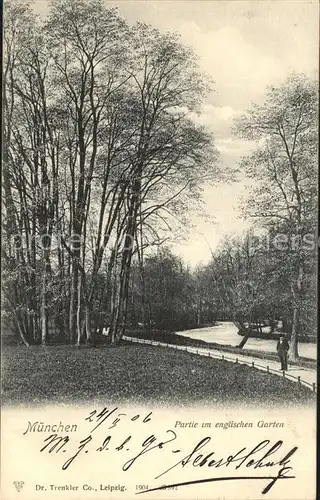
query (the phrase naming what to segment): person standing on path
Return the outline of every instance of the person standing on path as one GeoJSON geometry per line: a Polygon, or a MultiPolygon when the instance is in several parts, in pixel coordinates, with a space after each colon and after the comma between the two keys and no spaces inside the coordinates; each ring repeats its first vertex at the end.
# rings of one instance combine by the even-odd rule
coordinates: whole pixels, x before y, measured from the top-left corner
{"type": "Polygon", "coordinates": [[[288,369],[287,364],[288,356],[289,344],[287,339],[285,335],[281,335],[279,341],[278,339],[277,348],[277,352],[279,356],[281,363],[281,369],[282,371],[286,371],[288,369]]]}

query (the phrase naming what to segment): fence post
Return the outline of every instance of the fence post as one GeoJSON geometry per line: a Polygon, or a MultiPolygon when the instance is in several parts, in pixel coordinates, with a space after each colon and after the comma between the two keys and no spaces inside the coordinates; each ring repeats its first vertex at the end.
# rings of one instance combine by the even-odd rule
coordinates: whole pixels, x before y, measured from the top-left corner
{"type": "Polygon", "coordinates": [[[252,361],[252,367],[256,366],[254,365],[254,361],[252,361]]]}
{"type": "Polygon", "coordinates": [[[285,378],[285,371],[283,369],[283,378],[285,378]]]}
{"type": "Polygon", "coordinates": [[[236,363],[238,363],[238,358],[236,358],[236,363]]]}
{"type": "Polygon", "coordinates": [[[301,377],[300,376],[296,377],[298,378],[298,383],[301,384],[301,377]]]}
{"type": "Polygon", "coordinates": [[[267,371],[269,374],[269,366],[267,364],[267,371]]]}
{"type": "Polygon", "coordinates": [[[224,360],[224,355],[222,355],[222,360],[224,360]]]}

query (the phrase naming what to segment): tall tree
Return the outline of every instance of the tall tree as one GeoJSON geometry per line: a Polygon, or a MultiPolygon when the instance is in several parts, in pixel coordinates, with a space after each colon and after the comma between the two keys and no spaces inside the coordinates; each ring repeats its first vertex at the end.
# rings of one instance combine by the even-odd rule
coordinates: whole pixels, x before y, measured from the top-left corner
{"type": "Polygon", "coordinates": [[[118,296],[112,320],[110,331],[115,341],[123,336],[126,314],[130,269],[133,253],[133,246],[139,226],[141,231],[143,227],[154,228],[155,220],[165,222],[165,217],[185,195],[196,194],[200,184],[206,179],[211,180],[217,175],[216,153],[212,145],[212,137],[202,128],[196,125],[187,115],[196,109],[209,88],[205,78],[201,73],[192,52],[184,47],[175,35],[161,33],[143,24],[137,24],[132,30],[132,43],[133,51],[127,71],[131,79],[131,86],[136,108],[137,126],[135,132],[136,143],[131,151],[133,169],[127,192],[125,232],[125,243],[121,257],[118,296]]]}
{"type": "MultiPolygon", "coordinates": [[[[71,256],[71,278],[69,328],[71,341],[80,342],[82,330],[81,323],[82,305],[85,309],[86,339],[91,341],[91,318],[92,286],[88,287],[85,268],[86,264],[86,233],[89,214],[92,208],[93,182],[99,160],[104,163],[104,178],[102,182],[102,189],[99,225],[94,266],[94,277],[101,250],[102,222],[106,211],[106,197],[111,193],[107,189],[111,158],[115,147],[107,148],[107,157],[103,158],[103,148],[105,141],[114,146],[115,135],[111,101],[115,94],[128,78],[122,74],[121,70],[126,51],[126,26],[113,9],[106,9],[100,0],[85,2],[81,0],[54,0],[46,27],[47,37],[50,43],[56,71],[55,85],[59,88],[58,103],[67,112],[68,132],[67,143],[70,174],[66,193],[69,204],[70,231],[74,241],[72,247],[68,246],[68,251],[71,256]]],[[[109,234],[111,228],[106,228],[105,233],[109,234]]],[[[116,218],[111,215],[111,222],[116,218]]]]}
{"type": "Polygon", "coordinates": [[[20,318],[23,310],[26,317],[25,326],[34,340],[38,341],[38,319],[40,323],[42,345],[46,343],[48,334],[48,315],[49,301],[48,286],[51,271],[50,256],[50,247],[54,218],[55,205],[58,199],[58,191],[56,183],[57,173],[58,145],[49,121],[50,106],[48,102],[51,96],[48,90],[48,55],[41,30],[28,6],[14,2],[6,12],[6,51],[4,96],[5,104],[5,121],[6,125],[4,167],[4,196],[7,219],[7,235],[14,230],[19,239],[19,249],[16,248],[16,262],[20,271],[16,291],[24,282],[30,294],[23,290],[24,297],[20,298],[20,318]],[[36,280],[41,280],[41,286],[36,290],[36,280]]]}

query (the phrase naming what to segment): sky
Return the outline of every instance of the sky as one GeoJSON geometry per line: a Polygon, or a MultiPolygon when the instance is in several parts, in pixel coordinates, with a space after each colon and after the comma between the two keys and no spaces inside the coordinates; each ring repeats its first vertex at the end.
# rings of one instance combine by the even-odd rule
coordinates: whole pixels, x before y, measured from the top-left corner
{"type": "MultiPolygon", "coordinates": [[[[267,85],[281,84],[292,70],[306,73],[314,78],[318,78],[318,29],[319,9],[318,2],[283,0],[227,1],[177,0],[173,1],[159,0],[111,1],[105,0],[106,6],[117,7],[120,14],[130,22],[139,20],[150,24],[162,31],[175,31],[180,33],[182,41],[193,48],[198,56],[200,67],[215,81],[214,90],[204,102],[200,119],[214,134],[215,144],[219,151],[221,167],[236,167],[241,157],[248,153],[253,145],[234,136],[231,131],[233,119],[255,103],[263,102],[267,85]]],[[[249,227],[250,222],[241,219],[238,206],[241,200],[250,195],[246,179],[204,188],[204,210],[215,221],[205,222],[198,219],[191,220],[195,226],[182,244],[175,244],[172,249],[191,265],[206,263],[223,236],[231,232],[239,234],[249,227]]],[[[44,12],[47,8],[47,0],[35,0],[37,10],[44,12]]]]}

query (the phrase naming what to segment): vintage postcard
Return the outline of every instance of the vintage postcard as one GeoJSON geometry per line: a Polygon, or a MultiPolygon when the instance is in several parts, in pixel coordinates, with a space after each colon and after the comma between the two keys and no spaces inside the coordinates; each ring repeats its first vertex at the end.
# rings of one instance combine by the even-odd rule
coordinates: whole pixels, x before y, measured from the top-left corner
{"type": "Polygon", "coordinates": [[[5,0],[3,21],[2,274],[2,324],[1,499],[6,500],[194,500],[316,500],[317,307],[318,105],[318,30],[319,6],[317,1],[53,0],[5,0]]]}

